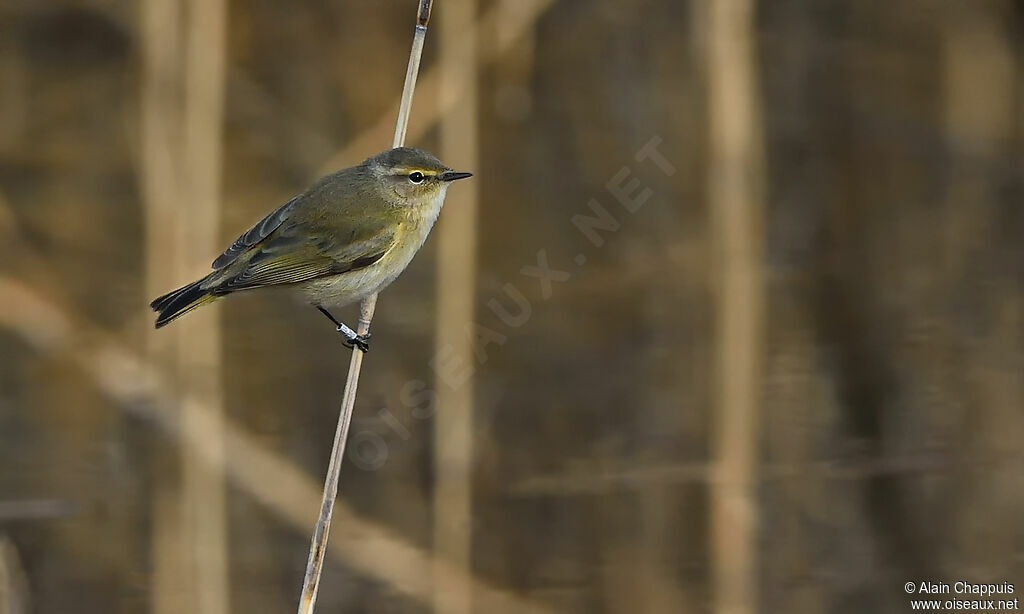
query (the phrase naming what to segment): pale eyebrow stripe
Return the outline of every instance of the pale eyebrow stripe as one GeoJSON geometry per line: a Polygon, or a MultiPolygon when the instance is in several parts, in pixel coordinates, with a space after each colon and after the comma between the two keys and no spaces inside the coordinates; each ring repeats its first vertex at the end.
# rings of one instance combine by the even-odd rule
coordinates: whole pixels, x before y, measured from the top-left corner
{"type": "Polygon", "coordinates": [[[397,174],[407,174],[418,171],[419,172],[426,176],[436,176],[440,173],[437,170],[414,167],[397,167],[394,169],[397,174]]]}

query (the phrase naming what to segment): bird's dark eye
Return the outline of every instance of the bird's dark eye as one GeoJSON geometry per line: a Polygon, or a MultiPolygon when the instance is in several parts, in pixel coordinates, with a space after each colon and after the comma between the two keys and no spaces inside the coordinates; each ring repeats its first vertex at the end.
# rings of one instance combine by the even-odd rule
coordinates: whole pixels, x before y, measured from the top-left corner
{"type": "Polygon", "coordinates": [[[424,175],[419,171],[415,171],[409,175],[409,179],[412,183],[417,184],[421,183],[424,179],[424,175]]]}

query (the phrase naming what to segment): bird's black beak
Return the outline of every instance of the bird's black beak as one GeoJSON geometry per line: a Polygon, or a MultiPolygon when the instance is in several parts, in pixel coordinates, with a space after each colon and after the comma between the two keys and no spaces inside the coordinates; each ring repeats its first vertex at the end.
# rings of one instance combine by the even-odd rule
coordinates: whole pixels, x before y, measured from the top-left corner
{"type": "Polygon", "coordinates": [[[450,170],[446,170],[440,174],[440,179],[443,181],[449,182],[461,179],[472,177],[473,174],[468,172],[462,172],[450,170]]]}

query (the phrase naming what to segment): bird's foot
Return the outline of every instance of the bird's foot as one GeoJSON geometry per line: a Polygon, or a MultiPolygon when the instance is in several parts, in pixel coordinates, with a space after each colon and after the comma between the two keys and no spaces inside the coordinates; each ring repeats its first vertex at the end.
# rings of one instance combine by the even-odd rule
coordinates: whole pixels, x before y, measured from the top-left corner
{"type": "Polygon", "coordinates": [[[369,351],[369,343],[371,336],[370,332],[365,335],[357,335],[351,339],[347,339],[344,343],[345,346],[351,349],[356,348],[360,349],[361,351],[365,353],[369,351]]]}
{"type": "Polygon", "coordinates": [[[344,345],[351,349],[358,348],[364,353],[369,351],[369,342],[371,338],[371,333],[367,333],[363,335],[358,334],[343,323],[339,323],[337,327],[338,332],[345,336],[344,345]]]}

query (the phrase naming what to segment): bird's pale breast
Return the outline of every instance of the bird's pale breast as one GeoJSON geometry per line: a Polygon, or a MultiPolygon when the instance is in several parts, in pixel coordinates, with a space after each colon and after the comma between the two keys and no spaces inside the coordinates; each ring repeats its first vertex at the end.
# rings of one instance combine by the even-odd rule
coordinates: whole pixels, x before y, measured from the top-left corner
{"type": "Polygon", "coordinates": [[[380,260],[363,268],[333,276],[314,279],[299,285],[309,303],[326,307],[346,305],[360,300],[385,288],[403,272],[423,244],[439,214],[445,196],[446,188],[430,204],[409,207],[409,212],[398,231],[395,243],[380,260]]]}

